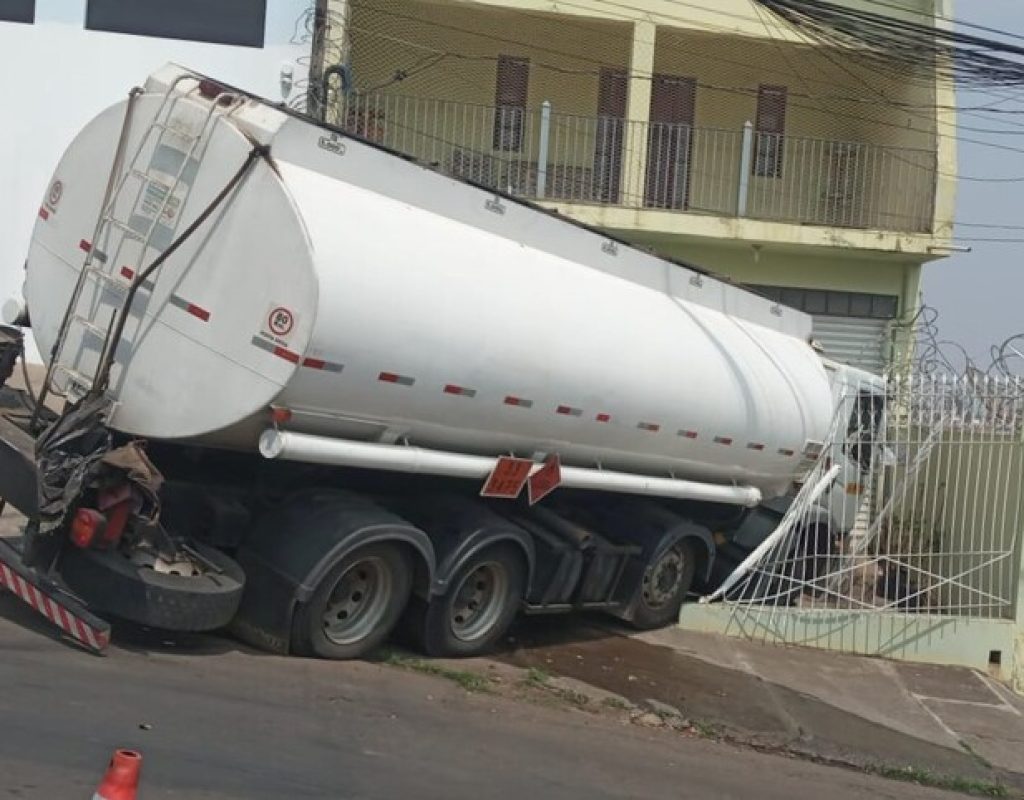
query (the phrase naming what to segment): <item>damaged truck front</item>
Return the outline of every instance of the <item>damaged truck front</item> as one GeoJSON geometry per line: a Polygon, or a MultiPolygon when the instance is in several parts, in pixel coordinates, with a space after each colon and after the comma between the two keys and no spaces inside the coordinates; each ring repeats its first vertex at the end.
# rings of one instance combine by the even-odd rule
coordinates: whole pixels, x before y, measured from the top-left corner
{"type": "Polygon", "coordinates": [[[105,424],[110,401],[103,397],[88,397],[60,415],[38,403],[26,368],[19,388],[10,380],[24,348],[22,331],[0,325],[0,471],[3,475],[3,500],[26,517],[17,549],[0,538],[0,570],[7,572],[2,583],[84,645],[101,649],[110,627],[82,604],[80,592],[89,598],[88,608],[175,630],[207,630],[228,624],[238,608],[244,581],[242,571],[213,548],[173,538],[159,522],[162,475],[149,459],[140,441],[114,435],[105,424]],[[127,561],[113,552],[118,547],[132,555],[127,561]],[[208,587],[194,580],[202,573],[208,574],[208,587]],[[195,593],[199,602],[191,609],[188,600],[195,593]],[[211,603],[211,593],[219,596],[216,605],[211,603]]]}

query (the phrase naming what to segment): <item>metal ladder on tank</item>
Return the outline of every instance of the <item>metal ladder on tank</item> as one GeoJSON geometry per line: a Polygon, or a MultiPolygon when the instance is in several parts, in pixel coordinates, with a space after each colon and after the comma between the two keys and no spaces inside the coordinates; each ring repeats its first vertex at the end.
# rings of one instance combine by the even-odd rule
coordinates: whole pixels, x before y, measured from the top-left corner
{"type": "Polygon", "coordinates": [[[137,88],[131,92],[105,195],[92,240],[58,331],[41,391],[38,407],[42,406],[48,392],[60,393],[68,402],[75,402],[97,389],[101,393],[106,387],[96,385],[106,362],[119,344],[111,336],[120,318],[130,313],[130,302],[143,278],[145,257],[166,210],[190,165],[200,163],[214,125],[233,104],[234,95],[223,93],[214,98],[197,132],[187,132],[169,124],[178,103],[200,91],[200,85],[175,96],[179,83],[195,76],[185,74],[175,80],[167,90],[159,107],[125,170],[121,168],[136,101],[142,90],[137,88]],[[176,150],[185,154],[171,183],[155,178],[140,167],[154,133],[157,137],[152,152],[168,138],[176,139],[176,150]],[[90,375],[79,371],[77,362],[66,361],[66,351],[71,331],[76,325],[82,329],[83,335],[98,338],[102,343],[95,369],[90,375]],[[131,227],[130,220],[116,217],[119,203],[127,194],[130,179],[137,179],[139,186],[127,206],[129,216],[137,210],[148,189],[154,187],[160,202],[144,231],[131,227]],[[93,312],[82,308],[84,290],[91,277],[95,280],[97,292],[91,303],[97,310],[104,285],[122,296],[121,306],[115,309],[105,324],[98,324],[93,312]],[[127,279],[113,271],[122,260],[126,243],[131,243],[138,251],[133,278],[127,279]],[[57,376],[64,376],[66,380],[64,393],[57,392],[54,384],[57,376]],[[112,238],[117,240],[114,248],[108,246],[112,238]]]}

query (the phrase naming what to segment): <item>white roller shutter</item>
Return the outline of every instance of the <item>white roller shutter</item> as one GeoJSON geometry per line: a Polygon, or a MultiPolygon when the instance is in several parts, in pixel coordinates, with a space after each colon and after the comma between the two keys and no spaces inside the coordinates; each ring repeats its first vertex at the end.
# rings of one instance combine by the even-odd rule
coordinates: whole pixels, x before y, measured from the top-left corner
{"type": "Polygon", "coordinates": [[[824,315],[813,315],[813,336],[822,346],[826,356],[837,361],[880,374],[885,371],[890,354],[890,320],[855,317],[847,317],[824,315]]]}

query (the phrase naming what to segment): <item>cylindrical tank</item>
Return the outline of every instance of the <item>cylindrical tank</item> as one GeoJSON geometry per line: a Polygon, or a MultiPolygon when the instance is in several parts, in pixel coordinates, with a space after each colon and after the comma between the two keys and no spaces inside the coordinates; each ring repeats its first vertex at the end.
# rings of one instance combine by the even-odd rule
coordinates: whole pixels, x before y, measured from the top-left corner
{"type": "Polygon", "coordinates": [[[370,144],[346,138],[251,97],[223,97],[170,66],[153,76],[132,110],[123,166],[105,217],[99,211],[126,111],[125,102],[105,111],[85,128],[66,151],[43,200],[28,257],[25,294],[40,352],[49,354],[76,279],[88,257],[92,267],[59,359],[55,382],[65,387],[92,374],[102,336],[131,279],[174,241],[224,187],[258,141],[271,149],[201,227],[176,250],[136,297],[111,374],[112,426],[140,436],[253,448],[275,405],[291,411],[285,426],[308,433],[494,455],[558,453],[569,464],[752,485],[770,494],[785,490],[808,441],[823,439],[832,411],[826,372],[808,344],[809,318],[726,283],[640,252],[545,212],[452,179],[370,144]]]}

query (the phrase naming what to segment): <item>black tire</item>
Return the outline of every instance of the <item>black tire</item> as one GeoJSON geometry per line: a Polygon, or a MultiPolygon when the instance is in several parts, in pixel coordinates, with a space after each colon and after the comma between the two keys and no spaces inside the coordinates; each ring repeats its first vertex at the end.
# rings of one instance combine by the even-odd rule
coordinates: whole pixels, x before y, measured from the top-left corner
{"type": "Polygon", "coordinates": [[[168,574],[134,564],[117,550],[105,551],[68,547],[60,559],[60,571],[62,578],[72,590],[86,601],[90,608],[147,626],[173,631],[190,632],[208,631],[223,627],[233,618],[240,604],[245,582],[244,571],[235,561],[219,551],[198,543],[191,543],[192,548],[220,569],[220,573],[210,571],[198,576],[187,576],[168,574]]]}
{"type": "Polygon", "coordinates": [[[433,598],[421,608],[416,623],[422,626],[418,637],[425,652],[433,656],[470,657],[487,652],[505,633],[519,610],[525,590],[526,570],[523,554],[515,544],[504,542],[486,548],[470,557],[453,575],[447,593],[433,598]]]}
{"type": "Polygon", "coordinates": [[[634,610],[630,623],[637,629],[648,630],[662,627],[678,622],[680,609],[693,583],[697,559],[697,551],[693,542],[683,539],[655,554],[646,565],[642,575],[634,610]]]}
{"type": "Polygon", "coordinates": [[[337,660],[355,659],[364,656],[384,642],[399,620],[411,593],[413,569],[409,551],[400,545],[384,542],[359,548],[343,557],[322,579],[311,599],[296,610],[292,631],[292,650],[299,654],[337,660]],[[329,616],[333,618],[331,626],[326,622],[329,616]]]}

